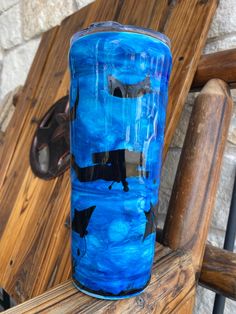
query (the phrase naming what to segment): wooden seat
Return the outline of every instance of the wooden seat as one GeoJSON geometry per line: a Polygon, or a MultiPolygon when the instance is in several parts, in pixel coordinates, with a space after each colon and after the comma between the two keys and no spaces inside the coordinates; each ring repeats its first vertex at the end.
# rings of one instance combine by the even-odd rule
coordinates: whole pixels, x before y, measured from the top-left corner
{"type": "MultiPolygon", "coordinates": [[[[68,94],[69,78],[67,67],[67,57],[70,37],[77,31],[95,21],[110,20],[147,27],[164,32],[171,39],[173,56],[173,69],[170,84],[164,152],[165,156],[193,80],[211,21],[217,6],[217,0],[202,1],[196,0],[182,1],[152,0],[145,1],[131,0],[98,0],[63,21],[60,27],[56,27],[44,34],[22,93],[19,98],[14,115],[0,147],[0,260],[0,285],[19,303],[37,296],[55,286],[63,283],[70,278],[69,212],[70,194],[69,172],[53,180],[47,182],[34,176],[29,165],[29,153],[33,135],[38,122],[55,101],[68,94]]],[[[153,300],[156,313],[163,302],[164,310],[167,314],[177,306],[168,305],[172,299],[178,300],[178,288],[183,279],[182,274],[175,284],[158,289],[162,266],[167,272],[169,264],[162,265],[160,254],[156,256],[157,266],[153,276],[158,279],[147,290],[147,300],[153,300]],[[177,292],[173,293],[175,287],[177,292]]],[[[188,253],[180,240],[172,243],[175,234],[174,230],[182,230],[183,225],[178,219],[174,225],[171,211],[164,232],[165,243],[175,250],[169,251],[158,245],[160,252],[164,252],[163,261],[174,260],[174,265],[181,267],[178,254],[189,262],[189,253],[192,257],[193,247],[188,248],[188,253]]],[[[214,143],[210,143],[212,150],[220,148],[215,152],[220,160],[230,115],[230,98],[225,88],[218,81],[220,95],[209,95],[219,100],[219,113],[222,108],[222,99],[227,99],[224,105],[225,115],[220,121],[220,116],[216,115],[213,125],[220,132],[214,143]]],[[[190,272],[190,278],[200,271],[208,222],[206,221],[201,240],[201,256],[194,265],[183,267],[183,274],[190,272]]],[[[188,294],[181,294],[181,307],[192,309],[195,290],[194,283],[188,294]]],[[[183,204],[176,203],[171,208],[179,213],[179,217],[184,214],[176,206],[182,208],[183,204]]],[[[98,306],[103,311],[104,300],[98,306]]],[[[193,119],[200,119],[198,112],[193,119]]],[[[213,185],[210,197],[215,192],[213,185]]],[[[127,304],[139,299],[130,299],[127,304]]],[[[89,299],[93,303],[97,305],[97,301],[89,299]]],[[[58,289],[51,293],[57,295],[58,289]]],[[[176,266],[170,269],[174,273],[176,266]]],[[[219,172],[219,165],[215,169],[219,172]]],[[[214,172],[216,180],[218,174],[214,172]]]]}

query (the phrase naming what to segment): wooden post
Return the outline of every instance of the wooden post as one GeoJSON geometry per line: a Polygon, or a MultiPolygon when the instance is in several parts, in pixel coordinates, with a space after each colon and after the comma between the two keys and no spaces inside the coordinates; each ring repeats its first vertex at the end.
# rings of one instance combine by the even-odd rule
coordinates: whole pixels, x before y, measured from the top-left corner
{"type": "Polygon", "coordinates": [[[236,49],[231,49],[225,51],[204,55],[201,58],[194,78],[191,89],[193,90],[197,90],[204,86],[207,82],[209,80],[214,78],[218,78],[223,80],[227,82],[231,88],[236,88],[236,49]]]}
{"type": "Polygon", "coordinates": [[[202,265],[201,273],[200,278],[200,283],[207,288],[234,300],[236,300],[236,253],[234,253],[215,247],[211,245],[207,245],[206,248],[202,265]]]}
{"type": "Polygon", "coordinates": [[[229,89],[226,83],[218,79],[213,79],[207,83],[198,97],[195,102],[183,148],[175,180],[163,234],[163,243],[173,249],[181,248],[192,252],[193,263],[196,273],[200,272],[210,220],[212,210],[214,203],[220,171],[221,163],[229,125],[231,116],[232,102],[229,89]]]}

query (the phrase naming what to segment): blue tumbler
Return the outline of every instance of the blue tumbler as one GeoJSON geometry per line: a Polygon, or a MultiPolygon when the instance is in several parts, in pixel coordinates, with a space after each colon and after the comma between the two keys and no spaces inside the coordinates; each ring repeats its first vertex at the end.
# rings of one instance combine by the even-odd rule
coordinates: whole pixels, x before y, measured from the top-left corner
{"type": "Polygon", "coordinates": [[[70,120],[71,142],[71,217],[72,275],[75,286],[83,292],[94,297],[113,300],[130,297],[139,294],[149,284],[154,255],[158,192],[160,176],[168,94],[168,85],[172,62],[169,40],[165,35],[147,29],[124,25],[114,22],[96,23],[74,35],[71,41],[69,56],[70,76],[70,120]]]}

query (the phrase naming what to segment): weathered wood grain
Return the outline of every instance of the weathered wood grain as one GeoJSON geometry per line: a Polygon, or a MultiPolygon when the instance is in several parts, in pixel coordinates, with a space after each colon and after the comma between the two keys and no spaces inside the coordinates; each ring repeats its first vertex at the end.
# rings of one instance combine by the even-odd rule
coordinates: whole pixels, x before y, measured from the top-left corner
{"type": "Polygon", "coordinates": [[[197,274],[200,272],[210,220],[215,198],[220,171],[222,158],[232,111],[232,101],[227,84],[220,80],[215,79],[208,82],[200,93],[195,102],[191,116],[175,180],[163,233],[163,243],[174,249],[180,248],[192,251],[193,263],[197,274]]]}
{"type": "Polygon", "coordinates": [[[230,88],[236,88],[236,49],[231,49],[229,50],[223,51],[205,55],[202,56],[198,65],[193,82],[191,88],[193,90],[198,90],[206,84],[208,80],[215,78],[221,79],[227,82],[230,88]]]}
{"type": "MultiPolygon", "coordinates": [[[[199,279],[199,283],[206,288],[211,290],[219,294],[223,294],[225,296],[234,300],[236,300],[236,254],[213,246],[209,244],[206,244],[200,275],[199,279]]],[[[158,229],[156,240],[160,243],[163,241],[163,231],[160,229],[158,229]]]]}
{"type": "Polygon", "coordinates": [[[211,245],[207,245],[206,248],[202,265],[200,277],[200,283],[205,287],[212,290],[217,293],[222,294],[228,298],[236,300],[236,253],[234,253],[215,247],[211,245]]]}
{"type": "MultiPolygon", "coordinates": [[[[58,29],[54,27],[53,29],[45,33],[35,57],[25,84],[19,98],[17,107],[5,134],[4,139],[0,144],[0,205],[1,203],[0,212],[0,238],[4,230],[7,221],[12,210],[14,200],[18,192],[20,182],[24,175],[24,171],[19,174],[23,176],[17,179],[18,169],[21,169],[21,165],[25,164],[29,167],[28,157],[29,153],[24,148],[26,147],[19,142],[23,133],[29,131],[29,126],[31,123],[31,119],[32,112],[35,108],[36,100],[35,96],[36,92],[41,86],[42,82],[42,78],[54,40],[58,29]],[[20,166],[14,162],[18,159],[20,166]],[[17,157],[19,150],[23,151],[17,157]]],[[[28,132],[29,141],[31,140],[28,132]]]]}
{"type": "Polygon", "coordinates": [[[178,305],[171,313],[172,314],[188,314],[192,313],[194,307],[195,301],[195,288],[194,286],[190,292],[189,292],[187,296],[183,298],[183,299],[178,305]]]}
{"type": "Polygon", "coordinates": [[[167,121],[165,133],[164,156],[166,155],[170,143],[173,136],[181,114],[185,100],[189,91],[200,57],[202,49],[204,45],[212,18],[217,6],[218,1],[189,1],[169,1],[169,9],[165,24],[162,30],[172,41],[173,63],[174,64],[170,82],[170,90],[167,114],[167,121]]]}
{"type": "Polygon", "coordinates": [[[173,134],[199,60],[209,26],[217,5],[217,0],[202,1],[198,0],[181,1],[153,0],[142,1],[134,0],[99,0],[77,12],[63,21],[62,25],[50,31],[44,35],[30,72],[22,94],[19,99],[14,116],[3,139],[4,143],[0,147],[0,285],[10,293],[17,302],[21,302],[45,291],[68,278],[70,274],[70,253],[68,219],[70,191],[69,172],[54,180],[46,182],[37,178],[32,174],[29,163],[29,152],[32,138],[39,120],[56,100],[68,93],[69,78],[67,68],[67,59],[70,37],[77,31],[95,21],[112,20],[162,30],[171,38],[174,62],[170,85],[165,147],[165,153],[173,134]]]}
{"type": "Polygon", "coordinates": [[[173,251],[158,244],[156,257],[154,262],[152,278],[150,284],[147,288],[144,293],[136,297],[129,299],[117,301],[99,300],[88,296],[79,292],[73,285],[70,280],[41,295],[22,304],[5,312],[6,314],[15,313],[48,313],[61,313],[65,314],[72,313],[84,313],[88,314],[101,313],[149,313],[185,313],[179,312],[180,308],[188,306],[189,299],[191,299],[193,288],[195,285],[195,277],[190,254],[179,251],[173,251]],[[184,304],[181,303],[184,299],[184,304]]]}

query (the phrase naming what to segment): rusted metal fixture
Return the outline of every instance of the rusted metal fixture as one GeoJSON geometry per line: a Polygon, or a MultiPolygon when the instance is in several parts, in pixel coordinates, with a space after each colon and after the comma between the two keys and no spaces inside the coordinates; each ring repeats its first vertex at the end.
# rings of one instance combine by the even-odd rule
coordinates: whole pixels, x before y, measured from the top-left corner
{"type": "Polygon", "coordinates": [[[69,108],[68,95],[67,95],[57,101],[47,112],[40,121],[35,133],[33,139],[30,151],[30,162],[32,170],[36,176],[46,180],[52,179],[62,174],[68,168],[70,163],[69,142],[70,138],[69,133],[69,108]]]}

